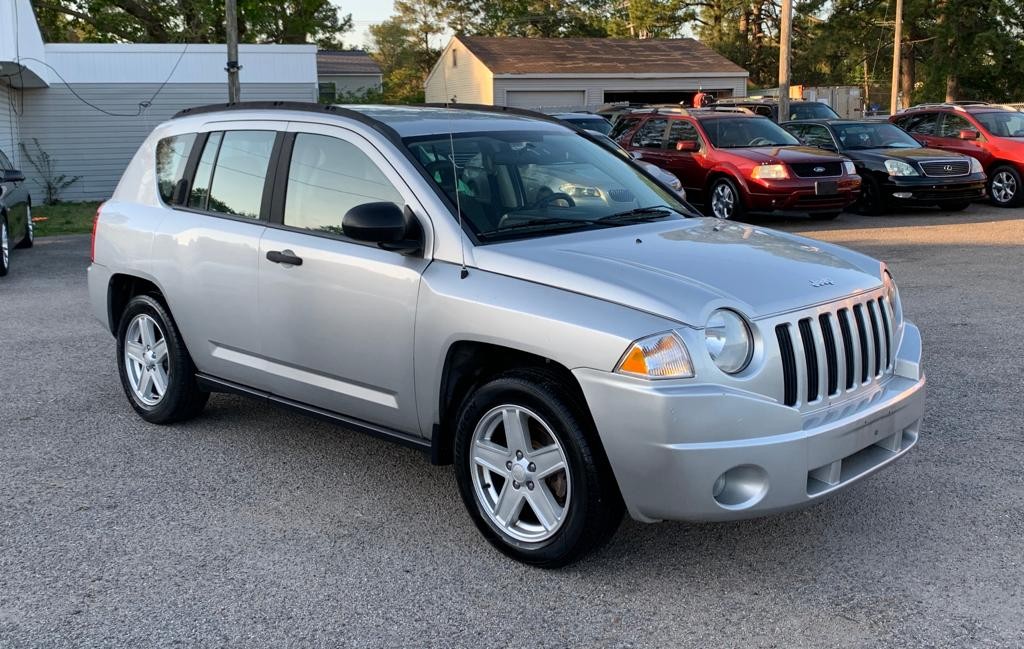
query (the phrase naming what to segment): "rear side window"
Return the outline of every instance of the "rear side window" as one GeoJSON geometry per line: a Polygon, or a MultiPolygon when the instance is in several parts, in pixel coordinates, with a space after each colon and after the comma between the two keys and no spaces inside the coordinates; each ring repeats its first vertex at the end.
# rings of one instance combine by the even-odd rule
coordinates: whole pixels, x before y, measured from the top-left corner
{"type": "Polygon", "coordinates": [[[289,170],[284,216],[284,224],[293,227],[334,234],[342,234],[342,218],[348,210],[358,205],[374,202],[392,202],[402,206],[404,202],[400,194],[371,159],[357,147],[349,142],[333,137],[311,134],[298,134],[295,139],[289,170]]]}
{"type": "Polygon", "coordinates": [[[935,135],[939,113],[925,113],[924,114],[916,115],[909,117],[906,122],[900,125],[908,132],[923,135],[935,135]]]}
{"type": "Polygon", "coordinates": [[[206,211],[210,184],[223,133],[215,132],[209,134],[193,180],[188,203],[190,207],[206,211]]]}
{"type": "Polygon", "coordinates": [[[239,131],[224,132],[213,168],[206,208],[209,211],[256,219],[260,216],[264,184],[276,135],[273,131],[239,131]]]}
{"type": "Polygon", "coordinates": [[[665,118],[653,118],[646,121],[633,138],[633,146],[645,148],[661,148],[665,140],[665,132],[669,121],[665,118]]]}
{"type": "Polygon", "coordinates": [[[168,203],[172,202],[175,188],[185,175],[189,156],[196,138],[196,133],[189,133],[161,139],[157,144],[156,151],[156,168],[157,184],[161,198],[168,203]]]}
{"type": "Polygon", "coordinates": [[[2,150],[0,150],[0,170],[11,170],[14,168],[10,161],[6,156],[2,150]]]}

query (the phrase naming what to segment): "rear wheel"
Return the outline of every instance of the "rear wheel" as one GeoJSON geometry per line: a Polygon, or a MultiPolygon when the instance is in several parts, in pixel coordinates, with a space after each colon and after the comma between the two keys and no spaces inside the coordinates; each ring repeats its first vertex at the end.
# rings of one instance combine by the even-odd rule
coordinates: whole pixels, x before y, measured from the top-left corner
{"type": "Polygon", "coordinates": [[[998,207],[1012,207],[1020,205],[1024,199],[1024,189],[1021,176],[1014,168],[1004,165],[993,169],[990,176],[988,189],[991,201],[998,207]]]}
{"type": "Polygon", "coordinates": [[[23,249],[32,248],[34,244],[34,223],[32,219],[31,209],[31,205],[30,203],[26,205],[26,214],[25,233],[23,239],[19,242],[18,247],[23,249]]]}
{"type": "Polygon", "coordinates": [[[971,205],[971,201],[967,200],[962,200],[960,201],[947,201],[938,203],[937,205],[940,210],[952,212],[956,212],[963,211],[971,205]]]}
{"type": "Polygon", "coordinates": [[[708,205],[711,216],[721,219],[737,219],[741,217],[744,211],[740,194],[736,185],[731,179],[722,177],[715,180],[710,187],[708,205]]]}
{"type": "Polygon", "coordinates": [[[487,540],[508,556],[539,567],[552,568],[566,565],[601,547],[611,537],[620,522],[624,509],[617,485],[599,446],[584,408],[563,387],[560,378],[541,370],[519,370],[505,373],[479,387],[467,398],[459,412],[455,442],[455,469],[461,496],[473,521],[487,540]]]}
{"type": "Polygon", "coordinates": [[[5,276],[9,273],[10,253],[10,247],[9,232],[7,224],[6,215],[0,214],[0,276],[5,276]]]}
{"type": "Polygon", "coordinates": [[[132,406],[144,420],[157,424],[167,424],[192,418],[200,413],[208,399],[209,393],[199,389],[195,376],[195,368],[173,320],[164,306],[151,295],[140,295],[131,299],[123,312],[118,330],[117,359],[122,386],[132,406]]]}

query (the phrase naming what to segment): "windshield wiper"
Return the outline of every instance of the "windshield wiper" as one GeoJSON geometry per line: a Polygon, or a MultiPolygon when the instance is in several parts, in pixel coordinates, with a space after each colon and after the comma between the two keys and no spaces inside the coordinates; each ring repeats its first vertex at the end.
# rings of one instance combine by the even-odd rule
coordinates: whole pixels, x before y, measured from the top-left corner
{"type": "Polygon", "coordinates": [[[479,233],[477,236],[481,238],[494,238],[499,237],[507,233],[513,233],[518,231],[539,228],[543,226],[556,226],[552,229],[559,230],[569,229],[573,227],[580,227],[594,225],[597,221],[584,219],[556,218],[534,218],[511,225],[479,233]]]}
{"type": "Polygon", "coordinates": [[[658,205],[638,208],[609,215],[596,219],[597,223],[611,223],[624,221],[643,220],[651,220],[663,218],[671,215],[673,210],[666,206],[658,205]]]}

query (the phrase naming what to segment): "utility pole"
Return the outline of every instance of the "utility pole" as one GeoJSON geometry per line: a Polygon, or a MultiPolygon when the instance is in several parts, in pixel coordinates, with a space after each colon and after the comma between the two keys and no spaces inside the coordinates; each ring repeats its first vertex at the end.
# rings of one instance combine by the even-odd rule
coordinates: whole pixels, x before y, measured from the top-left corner
{"type": "Polygon", "coordinates": [[[897,102],[900,76],[901,54],[903,0],[896,0],[894,44],[891,93],[890,102],[890,115],[895,115],[897,111],[897,102]]]}
{"type": "Polygon", "coordinates": [[[780,36],[779,71],[778,77],[779,93],[778,118],[779,122],[788,121],[789,117],[791,71],[792,19],[792,0],[782,0],[781,13],[780,36]]]}
{"type": "Polygon", "coordinates": [[[237,0],[225,0],[226,29],[227,43],[227,65],[226,70],[228,74],[228,99],[230,103],[240,102],[240,92],[239,71],[241,67],[238,63],[238,39],[237,0]]]}

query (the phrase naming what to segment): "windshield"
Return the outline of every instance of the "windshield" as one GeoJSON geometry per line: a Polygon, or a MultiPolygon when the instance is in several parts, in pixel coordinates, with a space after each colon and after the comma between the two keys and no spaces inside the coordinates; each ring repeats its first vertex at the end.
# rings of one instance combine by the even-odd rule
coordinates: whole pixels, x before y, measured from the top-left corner
{"type": "Polygon", "coordinates": [[[790,120],[835,119],[839,117],[838,114],[827,105],[823,103],[815,101],[810,101],[801,103],[794,103],[790,105],[790,120]]]}
{"type": "Polygon", "coordinates": [[[481,241],[542,236],[574,230],[616,226],[650,219],[677,218],[688,209],[679,199],[646,177],[620,156],[581,136],[568,132],[507,131],[480,133],[457,134],[450,140],[448,134],[405,139],[406,146],[454,205],[461,207],[462,218],[481,241]]]}
{"type": "Polygon", "coordinates": [[[1003,112],[978,112],[973,115],[977,121],[981,123],[983,127],[993,135],[1000,137],[1005,137],[1024,138],[1024,113],[1016,112],[1007,111],[1003,112]]]}
{"type": "Polygon", "coordinates": [[[799,141],[795,137],[767,118],[759,117],[740,117],[736,118],[718,118],[702,120],[701,125],[712,145],[718,148],[741,148],[771,146],[783,146],[798,145],[799,141]]]}
{"type": "Polygon", "coordinates": [[[600,117],[589,117],[585,116],[577,117],[576,116],[563,118],[563,120],[581,128],[606,135],[612,130],[612,124],[607,120],[600,117]]]}
{"type": "Polygon", "coordinates": [[[834,124],[833,128],[843,148],[853,150],[882,148],[889,149],[899,149],[920,148],[921,146],[916,140],[900,128],[888,123],[854,123],[852,124],[834,124]]]}

